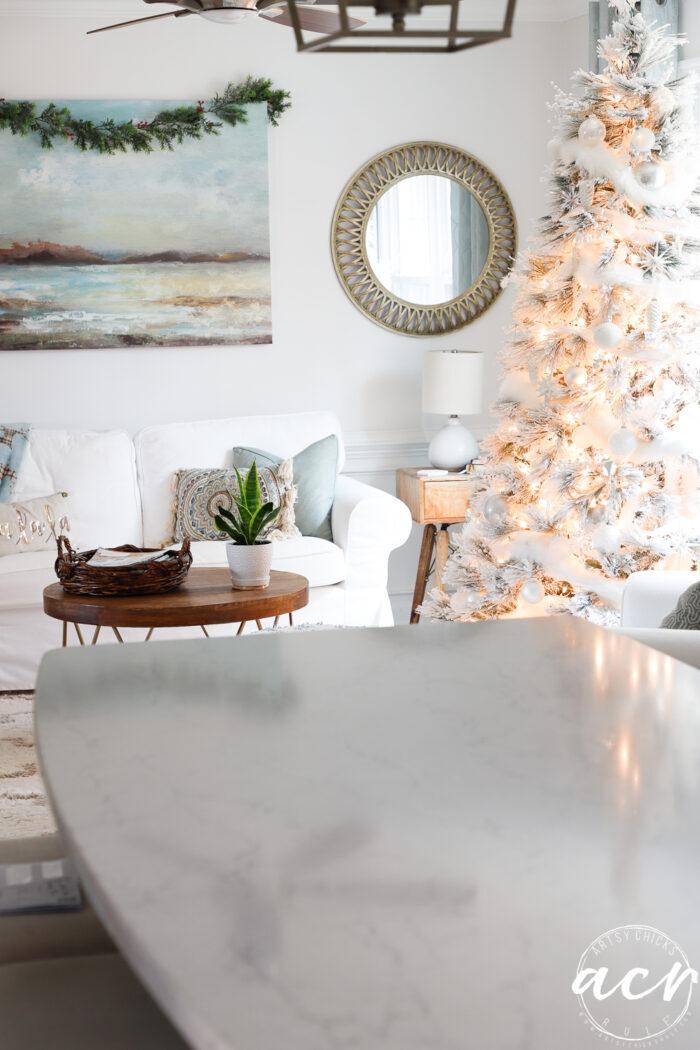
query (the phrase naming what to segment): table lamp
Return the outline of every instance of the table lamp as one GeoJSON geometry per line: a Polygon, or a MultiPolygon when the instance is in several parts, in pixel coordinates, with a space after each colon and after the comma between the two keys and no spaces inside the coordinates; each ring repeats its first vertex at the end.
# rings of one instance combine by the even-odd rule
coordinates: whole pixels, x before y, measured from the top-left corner
{"type": "Polygon", "coordinates": [[[459,414],[478,414],[482,407],[483,352],[448,350],[434,350],[425,352],[423,372],[423,411],[427,413],[449,415],[447,423],[433,438],[429,447],[429,461],[435,468],[451,470],[461,470],[478,455],[478,447],[475,438],[459,419],[459,414]]]}

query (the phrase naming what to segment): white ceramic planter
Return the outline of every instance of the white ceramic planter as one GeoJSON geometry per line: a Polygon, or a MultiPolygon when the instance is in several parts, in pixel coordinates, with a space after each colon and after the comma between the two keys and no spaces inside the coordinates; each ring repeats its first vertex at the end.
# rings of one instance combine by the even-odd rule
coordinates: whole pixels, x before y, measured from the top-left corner
{"type": "Polygon", "coordinates": [[[232,542],[226,542],[226,550],[232,581],[232,586],[236,589],[251,589],[268,587],[270,580],[270,571],[272,560],[273,545],[271,541],[262,541],[251,545],[239,545],[232,542]]]}

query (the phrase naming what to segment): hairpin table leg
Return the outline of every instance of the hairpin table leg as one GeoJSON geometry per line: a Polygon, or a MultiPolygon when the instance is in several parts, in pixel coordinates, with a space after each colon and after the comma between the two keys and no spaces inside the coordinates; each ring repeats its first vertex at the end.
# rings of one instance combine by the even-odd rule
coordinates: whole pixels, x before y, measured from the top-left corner
{"type": "Polygon", "coordinates": [[[273,627],[275,628],[278,626],[280,617],[278,614],[277,616],[275,616],[273,627]]]}
{"type": "Polygon", "coordinates": [[[79,640],[80,646],[84,646],[85,644],[80,628],[79,624],[76,622],[74,622],[74,627],[79,640]]]}
{"type": "Polygon", "coordinates": [[[101,630],[101,626],[99,625],[98,625],[95,630],[91,644],[94,645],[96,644],[101,630]]]}
{"type": "Polygon", "coordinates": [[[287,615],[289,615],[289,625],[292,626],[294,625],[293,620],[293,616],[291,612],[287,615]]]}
{"type": "Polygon", "coordinates": [[[209,638],[210,636],[207,630],[205,625],[200,625],[203,632],[206,637],[209,638]]]}
{"type": "Polygon", "coordinates": [[[120,644],[123,644],[123,639],[117,627],[113,625],[112,629],[117,639],[120,644]]]}
{"type": "Polygon", "coordinates": [[[67,621],[63,621],[62,630],[62,646],[67,648],[67,625],[68,627],[67,621]]]}
{"type": "Polygon", "coordinates": [[[151,627],[150,627],[144,641],[147,642],[150,640],[153,634],[155,628],[153,626],[151,627]]]}
{"type": "Polygon", "coordinates": [[[258,619],[256,619],[256,624],[259,631],[261,631],[263,630],[261,621],[258,619]]]}
{"type": "Polygon", "coordinates": [[[241,634],[242,634],[243,631],[246,625],[247,621],[243,620],[245,621],[241,621],[239,628],[237,632],[237,636],[241,634]]]}

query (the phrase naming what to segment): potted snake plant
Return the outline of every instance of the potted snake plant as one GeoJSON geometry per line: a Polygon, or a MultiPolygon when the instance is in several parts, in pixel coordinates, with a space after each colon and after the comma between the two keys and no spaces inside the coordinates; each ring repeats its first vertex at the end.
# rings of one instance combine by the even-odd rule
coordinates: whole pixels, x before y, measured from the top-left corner
{"type": "Polygon", "coordinates": [[[235,467],[239,489],[239,495],[230,494],[232,502],[230,511],[220,505],[214,519],[217,529],[230,537],[226,549],[233,587],[237,589],[263,588],[269,585],[273,546],[271,541],[260,538],[265,529],[278,517],[281,509],[270,502],[262,503],[259,476],[255,459],[244,482],[239,471],[235,467]]]}

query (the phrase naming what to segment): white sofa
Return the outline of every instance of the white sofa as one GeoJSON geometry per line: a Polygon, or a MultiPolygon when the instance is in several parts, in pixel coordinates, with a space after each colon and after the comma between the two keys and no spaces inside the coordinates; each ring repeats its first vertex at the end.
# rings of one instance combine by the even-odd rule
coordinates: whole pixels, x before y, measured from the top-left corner
{"type": "MultiPolygon", "coordinates": [[[[128,543],[152,548],[168,543],[172,528],[173,473],[182,468],[231,466],[234,445],[257,446],[288,457],[332,432],[338,436],[341,448],[339,471],[343,464],[342,437],[338,420],[331,412],[247,417],[152,426],[132,437],[124,431],[32,430],[12,498],[18,501],[63,490],[69,494],[70,541],[77,550],[128,543]]],[[[273,568],[297,572],[310,579],[310,604],[295,616],[295,622],[380,626],[393,624],[387,589],[387,570],[390,551],[406,542],[412,523],[406,505],[389,495],[339,473],[332,513],[333,543],[310,536],[276,543],[273,568]]],[[[42,590],[54,580],[55,548],[52,541],[45,551],[0,556],[0,689],[32,688],[42,653],[61,644],[61,624],[42,613],[42,590]]],[[[224,542],[193,543],[194,565],[226,565],[224,542]]],[[[186,637],[190,629],[156,631],[154,637],[186,637]]],[[[210,633],[233,633],[236,628],[226,624],[210,633]]],[[[109,632],[102,632],[99,644],[110,642],[109,632]]],[[[143,632],[126,632],[126,637],[143,637],[143,632]]]]}
{"type": "Polygon", "coordinates": [[[681,594],[689,587],[700,580],[700,573],[689,571],[660,571],[643,571],[632,574],[627,581],[623,593],[619,632],[677,659],[700,668],[700,631],[667,629],[660,627],[662,619],[673,610],[681,594]]]}

